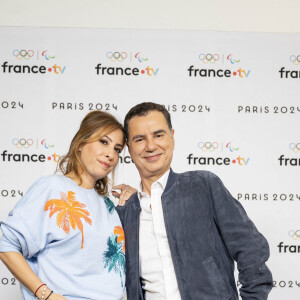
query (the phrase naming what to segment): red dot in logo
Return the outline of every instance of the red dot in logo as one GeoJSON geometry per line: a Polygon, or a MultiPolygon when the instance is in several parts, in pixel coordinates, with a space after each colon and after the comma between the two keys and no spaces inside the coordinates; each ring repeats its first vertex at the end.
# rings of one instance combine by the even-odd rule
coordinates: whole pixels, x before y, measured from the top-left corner
{"type": "Polygon", "coordinates": [[[141,73],[144,74],[146,72],[143,70],[141,70],[141,73]]]}
{"type": "Polygon", "coordinates": [[[52,70],[52,68],[48,68],[48,71],[51,72],[52,70]]]}
{"type": "Polygon", "coordinates": [[[235,72],[233,72],[233,75],[236,76],[238,74],[235,72]]]}
{"type": "Polygon", "coordinates": [[[50,156],[46,159],[51,160],[51,157],[50,156]]]}
{"type": "Polygon", "coordinates": [[[236,163],[236,160],[232,160],[233,163],[236,163]]]}

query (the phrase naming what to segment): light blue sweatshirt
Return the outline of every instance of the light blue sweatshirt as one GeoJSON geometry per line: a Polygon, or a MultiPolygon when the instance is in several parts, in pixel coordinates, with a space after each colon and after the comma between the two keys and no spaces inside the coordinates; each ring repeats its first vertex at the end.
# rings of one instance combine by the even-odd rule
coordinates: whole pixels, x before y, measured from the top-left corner
{"type": "MultiPolygon", "coordinates": [[[[94,189],[84,189],[67,177],[54,175],[42,177],[33,184],[23,198],[18,202],[5,221],[0,224],[3,234],[0,240],[0,252],[18,252],[22,254],[38,277],[53,291],[63,295],[70,300],[117,300],[123,298],[125,290],[125,245],[124,234],[119,217],[112,202],[107,197],[99,196],[94,189]]],[[[21,284],[23,299],[28,300],[35,299],[34,295],[21,284]]]]}

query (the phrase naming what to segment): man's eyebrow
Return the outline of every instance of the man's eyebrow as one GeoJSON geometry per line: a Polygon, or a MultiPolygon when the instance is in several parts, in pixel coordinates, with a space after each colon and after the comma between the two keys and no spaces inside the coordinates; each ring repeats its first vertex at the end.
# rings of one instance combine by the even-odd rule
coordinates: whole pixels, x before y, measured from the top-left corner
{"type": "Polygon", "coordinates": [[[166,131],[162,129],[156,131],[154,131],[153,134],[166,133],[166,131]]]}
{"type": "MultiPolygon", "coordinates": [[[[161,133],[165,133],[167,132],[163,129],[159,129],[161,130],[157,130],[153,132],[153,136],[154,135],[161,133]]],[[[134,140],[138,138],[143,138],[146,136],[144,135],[136,135],[132,137],[132,140],[134,140]]]]}
{"type": "Polygon", "coordinates": [[[143,138],[145,136],[143,135],[136,135],[132,137],[132,140],[139,138],[143,138]]]}

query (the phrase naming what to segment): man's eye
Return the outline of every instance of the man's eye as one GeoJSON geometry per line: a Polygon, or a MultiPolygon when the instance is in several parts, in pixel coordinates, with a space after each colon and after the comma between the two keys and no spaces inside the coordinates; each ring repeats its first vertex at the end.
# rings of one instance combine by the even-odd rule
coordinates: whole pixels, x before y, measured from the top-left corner
{"type": "Polygon", "coordinates": [[[107,145],[107,141],[103,139],[100,139],[100,142],[105,145],[107,145]]]}
{"type": "Polygon", "coordinates": [[[136,139],[135,142],[140,142],[144,139],[140,138],[138,139],[136,139]]]}

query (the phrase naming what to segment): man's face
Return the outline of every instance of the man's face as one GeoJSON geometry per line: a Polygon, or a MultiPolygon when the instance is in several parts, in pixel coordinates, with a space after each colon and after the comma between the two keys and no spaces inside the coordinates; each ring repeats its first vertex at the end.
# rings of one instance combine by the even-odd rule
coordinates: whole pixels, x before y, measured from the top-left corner
{"type": "Polygon", "coordinates": [[[135,116],[129,121],[128,128],[128,144],[129,152],[139,172],[142,179],[153,177],[160,178],[170,167],[173,155],[174,145],[174,130],[170,131],[166,120],[161,112],[155,111],[151,111],[145,116],[135,116]]]}

